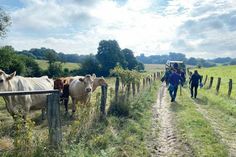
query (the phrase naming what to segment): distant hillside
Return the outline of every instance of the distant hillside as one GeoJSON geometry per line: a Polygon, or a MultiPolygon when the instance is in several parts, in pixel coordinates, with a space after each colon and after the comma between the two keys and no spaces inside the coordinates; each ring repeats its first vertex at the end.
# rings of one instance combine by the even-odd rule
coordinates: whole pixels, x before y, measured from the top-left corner
{"type": "Polygon", "coordinates": [[[41,60],[45,60],[47,59],[46,56],[48,52],[52,53],[56,56],[56,60],[59,61],[66,62],[77,63],[81,63],[88,55],[69,54],[65,54],[61,52],[59,52],[59,53],[52,49],[44,48],[39,48],[41,49],[35,48],[33,48],[29,50],[18,51],[17,53],[31,57],[33,57],[35,59],[41,60]]]}
{"type": "Polygon", "coordinates": [[[208,59],[189,57],[191,58],[186,58],[185,54],[179,53],[171,52],[167,55],[157,55],[145,56],[144,54],[140,54],[142,55],[136,57],[139,61],[145,64],[164,64],[168,61],[166,60],[172,60],[183,61],[187,64],[190,65],[206,67],[211,67],[215,66],[219,64],[226,65],[235,65],[236,63],[236,59],[235,59],[228,57],[222,58],[208,59]]]}

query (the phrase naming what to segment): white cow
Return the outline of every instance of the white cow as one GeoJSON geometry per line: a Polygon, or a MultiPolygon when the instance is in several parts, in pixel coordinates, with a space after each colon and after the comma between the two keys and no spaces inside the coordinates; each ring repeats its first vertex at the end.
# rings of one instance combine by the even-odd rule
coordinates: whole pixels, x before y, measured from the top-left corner
{"type": "Polygon", "coordinates": [[[76,110],[76,105],[79,101],[82,105],[85,105],[89,103],[91,97],[93,86],[93,82],[96,77],[96,75],[90,76],[92,75],[87,75],[83,78],[79,77],[71,82],[69,86],[69,95],[71,96],[72,100],[72,116],[76,110]]]}
{"type": "MultiPolygon", "coordinates": [[[[53,80],[50,79],[46,76],[41,77],[37,78],[33,77],[32,78],[28,77],[16,76],[16,72],[13,73],[9,75],[4,72],[4,71],[0,70],[0,91],[23,91],[44,90],[52,90],[54,85],[53,80]]],[[[34,94],[32,95],[9,96],[5,96],[3,97],[5,101],[8,112],[13,116],[16,115],[22,115],[22,113],[25,119],[28,113],[31,108],[38,109],[42,109],[42,118],[44,118],[44,113],[46,105],[46,94],[34,94]]]]}

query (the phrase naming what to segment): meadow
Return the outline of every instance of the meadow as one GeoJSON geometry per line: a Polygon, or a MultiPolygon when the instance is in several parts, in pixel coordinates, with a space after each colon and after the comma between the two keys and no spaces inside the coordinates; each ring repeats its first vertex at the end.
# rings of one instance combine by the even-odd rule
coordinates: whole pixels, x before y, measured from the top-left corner
{"type": "MultiPolygon", "coordinates": [[[[72,70],[79,69],[80,65],[79,63],[71,63],[67,62],[65,63],[61,63],[62,65],[62,69],[68,68],[66,69],[72,70]]],[[[47,60],[36,60],[36,61],[43,70],[46,70],[47,69],[49,65],[47,60]]]]}

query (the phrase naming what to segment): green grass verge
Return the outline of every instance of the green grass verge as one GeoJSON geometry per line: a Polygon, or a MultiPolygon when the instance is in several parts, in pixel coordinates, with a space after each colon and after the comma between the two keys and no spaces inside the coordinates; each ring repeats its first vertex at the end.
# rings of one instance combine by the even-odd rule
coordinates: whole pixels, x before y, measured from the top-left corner
{"type": "Polygon", "coordinates": [[[187,93],[184,89],[183,94],[185,96],[178,96],[177,102],[171,104],[171,108],[174,113],[175,111],[177,127],[182,137],[182,139],[186,139],[190,146],[193,152],[193,155],[196,156],[202,157],[203,156],[228,156],[228,153],[226,148],[220,141],[220,140],[215,133],[213,129],[208,122],[196,109],[196,107],[192,100],[188,97],[189,93],[187,93]]]}
{"type": "Polygon", "coordinates": [[[236,118],[236,100],[228,98],[229,97],[224,97],[214,94],[216,93],[209,92],[209,90],[205,89],[201,90],[200,89],[199,94],[201,99],[200,99],[199,103],[211,106],[212,108],[216,108],[220,110],[226,114],[230,116],[232,116],[236,118]]]}

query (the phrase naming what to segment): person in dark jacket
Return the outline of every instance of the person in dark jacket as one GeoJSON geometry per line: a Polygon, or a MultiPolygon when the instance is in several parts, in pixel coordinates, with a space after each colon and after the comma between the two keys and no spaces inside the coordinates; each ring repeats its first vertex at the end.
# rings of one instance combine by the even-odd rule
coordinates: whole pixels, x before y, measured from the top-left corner
{"type": "Polygon", "coordinates": [[[178,87],[178,85],[182,82],[182,78],[181,78],[180,74],[177,73],[177,70],[174,70],[172,74],[170,75],[169,80],[169,88],[168,88],[171,99],[171,102],[174,102],[176,98],[178,87]]]}
{"type": "Polygon", "coordinates": [[[171,74],[171,71],[168,69],[166,69],[166,71],[164,75],[161,80],[162,82],[165,81],[167,86],[169,83],[169,78],[171,74]]]}
{"type": "Polygon", "coordinates": [[[202,79],[197,70],[195,70],[190,79],[190,80],[189,84],[190,83],[191,97],[192,99],[193,97],[196,98],[197,97],[197,93],[198,87],[202,80],[202,79]]]}

